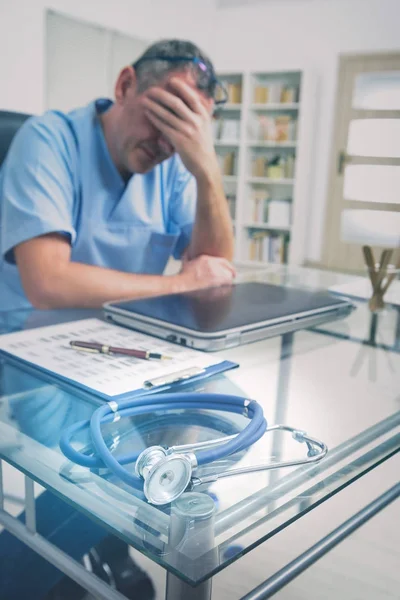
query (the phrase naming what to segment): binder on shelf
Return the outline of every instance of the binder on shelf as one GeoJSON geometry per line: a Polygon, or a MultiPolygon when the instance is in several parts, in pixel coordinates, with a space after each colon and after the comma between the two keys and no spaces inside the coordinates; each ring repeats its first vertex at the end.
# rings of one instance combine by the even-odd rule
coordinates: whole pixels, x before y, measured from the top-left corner
{"type": "Polygon", "coordinates": [[[228,103],[235,104],[240,104],[242,100],[242,86],[241,82],[237,82],[233,83],[229,83],[226,85],[228,96],[228,103]]]}
{"type": "Polygon", "coordinates": [[[287,234],[284,233],[280,234],[273,233],[266,231],[261,231],[254,228],[249,232],[248,258],[253,261],[276,263],[283,264],[287,261],[287,254],[289,242],[289,238],[287,234]]]}
{"type": "Polygon", "coordinates": [[[39,374],[48,381],[70,389],[92,394],[105,401],[125,399],[151,393],[166,391],[172,387],[178,387],[188,382],[194,382],[239,366],[235,363],[156,338],[97,319],[85,319],[77,321],[17,332],[0,336],[0,353],[32,373],[39,374]],[[69,342],[74,340],[103,343],[113,346],[153,351],[170,356],[170,360],[143,360],[120,355],[99,354],[80,351],[72,348],[69,342]]]}
{"type": "Polygon", "coordinates": [[[291,221],[291,200],[270,200],[268,207],[268,221],[271,226],[276,227],[290,227],[291,221]]]}
{"type": "Polygon", "coordinates": [[[254,103],[259,104],[267,103],[269,100],[269,91],[268,86],[260,85],[256,85],[254,91],[254,103]]]}

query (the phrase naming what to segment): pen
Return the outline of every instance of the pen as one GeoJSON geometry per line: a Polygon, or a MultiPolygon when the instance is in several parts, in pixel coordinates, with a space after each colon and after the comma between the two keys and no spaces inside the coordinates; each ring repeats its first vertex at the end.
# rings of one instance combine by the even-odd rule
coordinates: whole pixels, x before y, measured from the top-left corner
{"type": "Polygon", "coordinates": [[[114,347],[107,345],[93,342],[77,341],[70,341],[70,346],[75,349],[90,352],[106,354],[120,354],[146,360],[151,359],[167,360],[172,358],[161,354],[143,350],[114,347]]]}

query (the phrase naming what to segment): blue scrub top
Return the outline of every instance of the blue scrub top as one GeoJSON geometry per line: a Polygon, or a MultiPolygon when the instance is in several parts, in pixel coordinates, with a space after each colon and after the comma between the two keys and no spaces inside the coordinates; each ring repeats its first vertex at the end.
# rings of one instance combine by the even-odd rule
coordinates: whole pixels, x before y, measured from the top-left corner
{"type": "Polygon", "coordinates": [[[144,175],[134,173],[127,183],[122,179],[109,154],[98,114],[108,109],[112,104],[110,100],[101,99],[67,114],[51,110],[42,116],[29,119],[17,133],[0,173],[0,310],[27,308],[31,306],[24,293],[12,249],[19,243],[47,233],[56,232],[66,235],[71,243],[71,260],[133,273],[162,274],[170,255],[179,258],[189,243],[195,216],[197,191],[195,179],[185,168],[177,154],[144,175]]]}

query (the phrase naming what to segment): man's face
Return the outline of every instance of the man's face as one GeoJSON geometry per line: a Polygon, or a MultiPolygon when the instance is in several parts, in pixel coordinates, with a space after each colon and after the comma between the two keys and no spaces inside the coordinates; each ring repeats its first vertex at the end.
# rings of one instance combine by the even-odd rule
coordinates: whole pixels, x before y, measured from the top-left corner
{"type": "MultiPolygon", "coordinates": [[[[145,113],[145,107],[143,101],[147,94],[148,89],[141,93],[137,92],[135,75],[130,84],[126,84],[122,99],[118,103],[119,108],[117,125],[114,131],[115,138],[114,143],[118,159],[118,168],[127,175],[134,173],[147,173],[158,164],[172,156],[175,151],[173,147],[166,137],[150,122],[145,113]]],[[[176,95],[169,83],[172,78],[179,79],[195,90],[204,106],[209,110],[213,103],[203,92],[197,89],[194,79],[190,72],[175,72],[170,74],[157,86],[176,95]]]]}

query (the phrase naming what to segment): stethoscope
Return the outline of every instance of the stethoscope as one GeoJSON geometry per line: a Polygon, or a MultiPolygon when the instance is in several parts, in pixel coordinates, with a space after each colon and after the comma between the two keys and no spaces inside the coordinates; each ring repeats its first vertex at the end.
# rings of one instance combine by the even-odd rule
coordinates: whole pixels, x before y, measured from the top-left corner
{"type": "Polygon", "coordinates": [[[275,425],[268,427],[261,407],[256,401],[237,396],[212,393],[168,393],[151,396],[144,396],[118,403],[114,401],[108,402],[94,412],[90,420],[81,421],[69,427],[63,432],[60,442],[60,448],[66,457],[74,463],[92,469],[107,468],[126,484],[136,489],[143,490],[145,496],[150,503],[157,505],[167,504],[177,499],[184,492],[197,486],[214,482],[221,478],[271,469],[294,466],[317,462],[325,456],[328,449],[324,443],[308,435],[304,431],[284,425],[275,425]],[[130,417],[157,411],[178,411],[183,409],[199,409],[228,412],[243,415],[249,419],[249,423],[237,434],[198,443],[167,447],[159,446],[151,446],[142,451],[115,457],[107,446],[102,434],[101,425],[108,423],[115,422],[124,417],[130,417]],[[261,438],[265,433],[278,430],[290,432],[295,441],[307,444],[307,459],[270,463],[218,472],[202,477],[192,476],[197,468],[225,458],[236,453],[246,450],[261,438]],[[71,445],[72,437],[89,427],[94,454],[88,455],[78,451],[71,445]],[[123,465],[135,462],[135,474],[130,473],[123,465]]]}

